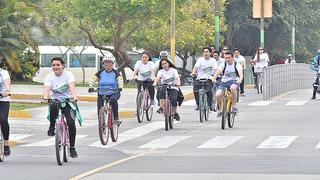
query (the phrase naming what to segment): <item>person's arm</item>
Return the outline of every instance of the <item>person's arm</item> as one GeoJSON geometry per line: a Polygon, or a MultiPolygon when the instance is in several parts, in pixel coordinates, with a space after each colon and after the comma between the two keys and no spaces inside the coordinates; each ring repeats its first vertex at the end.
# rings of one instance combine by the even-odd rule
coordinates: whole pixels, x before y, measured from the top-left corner
{"type": "Polygon", "coordinates": [[[246,60],[244,56],[242,56],[243,58],[243,70],[246,70],[247,65],[246,64],[246,60]]]}
{"type": "Polygon", "coordinates": [[[136,79],[138,75],[138,69],[134,69],[133,74],[133,79],[136,79]]]}
{"type": "Polygon", "coordinates": [[[43,99],[49,99],[50,93],[50,83],[49,78],[47,75],[44,80],[44,86],[43,95],[43,99]]]}
{"type": "Polygon", "coordinates": [[[9,74],[10,73],[6,73],[5,77],[4,78],[4,91],[3,96],[9,96],[10,95],[11,81],[9,74]]]}
{"type": "Polygon", "coordinates": [[[180,77],[176,69],[175,72],[176,80],[175,78],[176,82],[176,85],[179,86],[181,85],[180,77]]]}
{"type": "Polygon", "coordinates": [[[238,71],[239,75],[239,82],[237,83],[241,83],[243,79],[243,73],[242,68],[243,67],[239,66],[237,67],[236,67],[238,71]]]}
{"type": "Polygon", "coordinates": [[[70,82],[69,84],[70,94],[71,92],[71,97],[76,100],[77,98],[76,90],[75,83],[76,82],[70,82]]]}
{"type": "Polygon", "coordinates": [[[123,89],[123,79],[122,75],[120,75],[117,77],[118,87],[118,88],[123,89]]]}

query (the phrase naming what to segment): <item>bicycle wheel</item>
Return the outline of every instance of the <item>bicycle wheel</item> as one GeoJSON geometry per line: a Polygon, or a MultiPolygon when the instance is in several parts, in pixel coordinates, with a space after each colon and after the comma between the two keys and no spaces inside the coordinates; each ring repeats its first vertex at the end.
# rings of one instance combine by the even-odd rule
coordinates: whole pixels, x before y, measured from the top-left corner
{"type": "Polygon", "coordinates": [[[208,121],[209,117],[209,108],[207,99],[207,95],[205,93],[204,98],[204,114],[205,118],[204,116],[205,121],[208,121]]]}
{"type": "Polygon", "coordinates": [[[64,162],[68,162],[68,157],[70,153],[69,151],[69,147],[66,145],[64,145],[63,148],[63,160],[64,162]]]}
{"type": "Polygon", "coordinates": [[[60,164],[60,167],[63,163],[63,147],[62,143],[63,143],[62,141],[63,129],[62,125],[60,125],[56,124],[55,131],[55,143],[56,155],[56,159],[59,166],[60,164]]]}
{"type": "Polygon", "coordinates": [[[202,124],[204,119],[205,114],[204,101],[204,94],[201,92],[199,92],[199,118],[201,119],[199,119],[202,124]]]}
{"type": "Polygon", "coordinates": [[[3,135],[1,130],[1,126],[0,128],[0,162],[3,162],[4,160],[4,140],[3,135]]]}
{"type": "Polygon", "coordinates": [[[139,92],[137,99],[137,119],[139,123],[142,123],[143,122],[144,114],[144,104],[143,99],[144,101],[143,93],[141,92],[139,92]]]}
{"type": "Polygon", "coordinates": [[[98,124],[99,134],[100,140],[102,145],[106,145],[108,142],[109,134],[109,130],[106,123],[106,119],[108,119],[108,115],[106,111],[105,107],[101,107],[99,111],[99,115],[98,124]]]}
{"type": "Polygon", "coordinates": [[[172,119],[174,119],[172,115],[173,113],[173,108],[171,104],[169,106],[170,111],[169,114],[169,128],[172,129],[173,129],[174,124],[174,120],[172,119]]]}
{"type": "Polygon", "coordinates": [[[146,117],[147,121],[151,121],[153,116],[153,108],[151,104],[151,99],[149,95],[148,94],[147,102],[147,106],[148,106],[145,111],[146,115],[146,117]]]}
{"type": "Polygon", "coordinates": [[[228,114],[227,109],[227,97],[224,96],[223,98],[222,113],[221,125],[221,129],[225,129],[225,127],[227,116],[227,112],[228,114]]]}
{"type": "Polygon", "coordinates": [[[228,127],[231,128],[233,127],[235,119],[235,113],[229,113],[228,116],[228,127]]]}
{"type": "Polygon", "coordinates": [[[108,120],[108,126],[110,130],[111,138],[113,142],[116,142],[118,138],[118,127],[119,127],[117,123],[114,118],[114,116],[112,111],[111,109],[110,118],[108,120]]]}
{"type": "Polygon", "coordinates": [[[169,103],[170,103],[166,98],[165,103],[164,111],[165,121],[165,130],[168,131],[169,127],[170,116],[169,112],[170,114],[169,109],[169,103]]]}

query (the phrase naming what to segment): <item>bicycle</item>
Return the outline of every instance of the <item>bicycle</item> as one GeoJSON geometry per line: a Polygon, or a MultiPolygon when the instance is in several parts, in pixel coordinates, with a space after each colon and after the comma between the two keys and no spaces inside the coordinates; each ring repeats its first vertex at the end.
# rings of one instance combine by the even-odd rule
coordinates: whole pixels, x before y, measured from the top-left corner
{"type": "MultiPolygon", "coordinates": [[[[229,87],[226,87],[224,91],[224,94],[222,103],[221,108],[222,106],[222,116],[221,125],[221,129],[225,129],[226,121],[228,122],[228,127],[231,128],[232,128],[234,124],[235,118],[236,113],[232,112],[231,111],[232,99],[231,92],[229,87]]],[[[237,81],[233,81],[234,84],[237,81]]],[[[220,82],[222,83],[226,85],[226,83],[220,82]]],[[[238,84],[237,82],[236,84],[238,84]]]]}
{"type": "MultiPolygon", "coordinates": [[[[118,125],[114,118],[112,106],[111,106],[109,97],[107,95],[103,95],[103,96],[104,102],[105,100],[104,106],[101,107],[99,111],[98,123],[99,137],[102,145],[106,145],[108,142],[109,138],[109,134],[110,134],[112,142],[116,142],[118,138],[118,125]]],[[[121,89],[103,88],[104,91],[109,91],[116,92],[121,91],[121,89]]],[[[92,92],[96,92],[99,90],[97,89],[92,92]]]]}
{"type": "Polygon", "coordinates": [[[199,79],[195,81],[197,86],[201,86],[201,89],[199,89],[199,112],[200,122],[203,123],[205,119],[206,122],[209,118],[210,106],[209,108],[207,94],[208,90],[205,89],[206,86],[212,82],[208,81],[208,78],[202,78],[204,79],[199,79]]]}
{"type": "MultiPolygon", "coordinates": [[[[4,152],[4,147],[5,143],[4,140],[5,142],[1,128],[1,123],[0,125],[0,162],[3,162],[4,160],[4,155],[5,157],[4,152]]],[[[0,99],[4,97],[3,94],[0,93],[0,99]]],[[[10,94],[9,95],[10,97],[10,94]]]]}
{"type": "Polygon", "coordinates": [[[147,121],[151,121],[153,116],[153,108],[151,104],[151,99],[147,86],[150,82],[152,82],[151,80],[143,81],[139,81],[137,80],[138,83],[142,83],[141,85],[141,89],[137,96],[136,100],[137,114],[137,119],[139,123],[141,123],[143,122],[144,114],[146,114],[146,117],[147,121]]]}
{"type": "Polygon", "coordinates": [[[178,85],[161,84],[160,87],[165,87],[165,92],[164,109],[165,125],[165,130],[167,131],[170,129],[168,128],[173,129],[174,124],[173,119],[174,115],[173,110],[173,108],[170,101],[169,96],[169,91],[170,91],[172,87],[176,87],[178,85]]]}
{"type": "MultiPolygon", "coordinates": [[[[63,107],[71,100],[68,98],[66,99],[60,99],[62,100],[56,99],[45,99],[49,105],[53,104],[57,104],[59,106],[59,110],[58,115],[55,122],[55,142],[56,158],[58,165],[61,166],[63,165],[63,162],[68,162],[68,155],[70,155],[70,148],[69,135],[69,131],[67,123],[65,119],[65,117],[61,111],[61,107],[63,107]]],[[[40,102],[43,103],[45,102],[40,102]]]]}
{"type": "Polygon", "coordinates": [[[254,67],[254,71],[256,75],[257,79],[256,81],[257,91],[258,94],[263,93],[263,89],[262,91],[263,85],[263,68],[264,68],[262,64],[261,63],[257,63],[254,67]]]}

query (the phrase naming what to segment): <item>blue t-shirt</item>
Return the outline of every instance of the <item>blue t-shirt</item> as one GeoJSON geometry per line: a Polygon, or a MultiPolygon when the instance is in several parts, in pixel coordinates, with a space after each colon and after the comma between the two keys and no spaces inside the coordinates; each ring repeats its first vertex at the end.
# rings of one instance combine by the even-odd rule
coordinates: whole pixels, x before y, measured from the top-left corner
{"type": "Polygon", "coordinates": [[[110,95],[114,94],[118,86],[117,78],[119,74],[118,73],[116,70],[107,71],[105,70],[101,70],[103,71],[99,71],[96,75],[99,79],[98,86],[99,89],[98,94],[101,95],[110,95]],[[109,90],[111,89],[115,89],[115,91],[109,90]]]}

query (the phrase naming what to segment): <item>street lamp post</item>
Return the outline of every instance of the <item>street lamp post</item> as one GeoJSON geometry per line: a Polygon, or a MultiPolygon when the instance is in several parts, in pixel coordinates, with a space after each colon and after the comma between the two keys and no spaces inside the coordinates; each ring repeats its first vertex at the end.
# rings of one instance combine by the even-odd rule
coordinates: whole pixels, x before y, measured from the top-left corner
{"type": "Polygon", "coordinates": [[[174,64],[175,60],[175,33],[176,35],[175,30],[176,32],[175,23],[175,0],[171,0],[171,16],[170,20],[171,18],[170,25],[170,36],[171,40],[170,43],[171,41],[170,52],[170,57],[173,64],[174,64]]]}
{"type": "Polygon", "coordinates": [[[219,43],[220,35],[220,23],[219,18],[220,20],[219,16],[220,18],[220,0],[215,0],[215,47],[219,52],[220,47],[219,43]]]}

